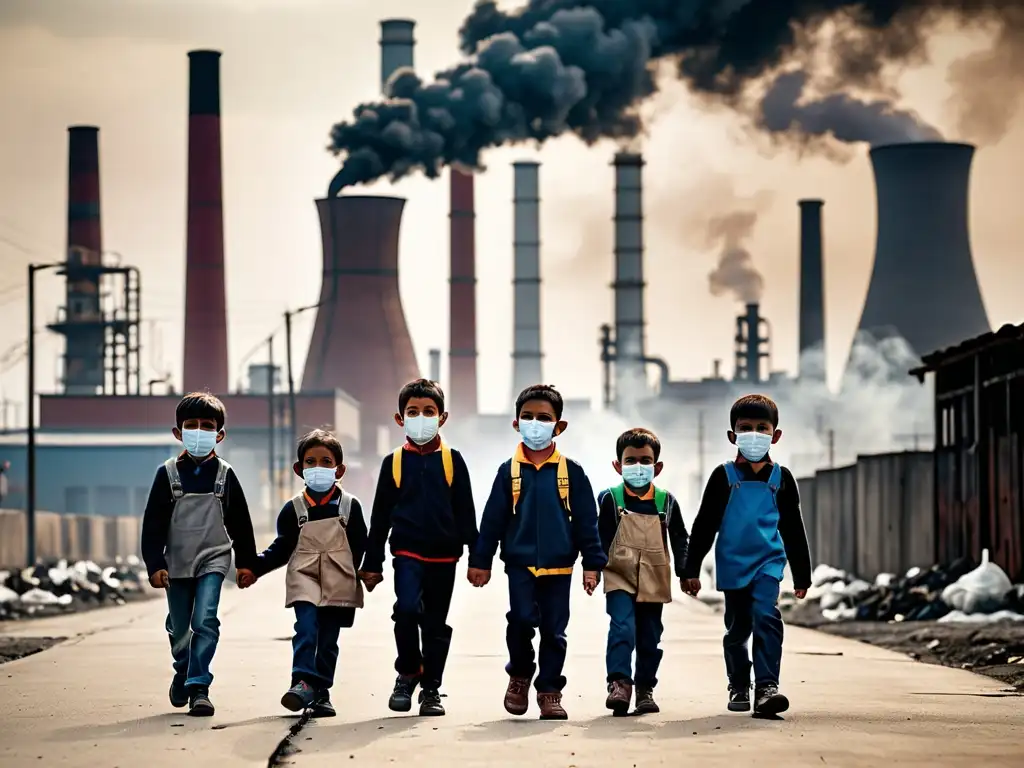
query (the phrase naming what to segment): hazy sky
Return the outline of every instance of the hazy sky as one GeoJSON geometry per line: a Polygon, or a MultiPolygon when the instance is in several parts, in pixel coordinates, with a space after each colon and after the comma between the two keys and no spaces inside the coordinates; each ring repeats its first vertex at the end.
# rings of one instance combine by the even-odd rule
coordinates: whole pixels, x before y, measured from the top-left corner
{"type": "MultiPolygon", "coordinates": [[[[338,163],[324,150],[330,126],[379,91],[378,20],[393,15],[417,19],[416,69],[429,74],[456,61],[456,30],[471,4],[466,0],[439,0],[428,5],[410,0],[203,0],[4,0],[0,8],[0,354],[25,337],[25,264],[61,258],[66,236],[67,125],[99,125],[104,247],[143,269],[144,378],[168,369],[180,385],[185,231],[188,50],[201,46],[221,49],[226,248],[232,377],[241,380],[246,354],[277,327],[284,309],[317,301],[321,270],[320,234],[313,199],[323,195],[338,163]]],[[[804,155],[751,136],[736,114],[702,111],[680,86],[670,82],[649,106],[650,129],[642,147],[646,157],[648,350],[667,359],[675,379],[705,375],[718,357],[730,373],[736,302],[709,294],[708,277],[717,256],[703,244],[707,218],[736,210],[737,198],[760,211],[749,249],[765,280],[764,313],[774,328],[774,368],[793,370],[796,359],[798,198],[825,198],[826,305],[830,376],[837,379],[861,310],[871,266],[875,228],[873,184],[865,147],[848,149],[846,161],[804,155]]],[[[482,409],[496,412],[510,401],[512,324],[512,160],[541,160],[544,378],[572,396],[599,397],[598,325],[611,319],[613,144],[585,147],[568,137],[538,150],[523,146],[493,151],[477,184],[478,340],[482,409]]],[[[976,267],[992,325],[1024,321],[1020,248],[1024,229],[1018,181],[1024,174],[1024,129],[1019,120],[999,142],[979,149],[972,179],[971,226],[976,267]]],[[[426,374],[429,348],[447,346],[448,191],[447,177],[437,182],[414,177],[397,183],[395,193],[409,198],[403,223],[401,290],[420,364],[426,374]]],[[[932,64],[904,74],[901,81],[907,105],[958,140],[949,108],[948,64],[987,41],[948,33],[934,37],[932,64]]],[[[61,340],[43,333],[39,346],[39,386],[52,390],[61,340]]],[[[38,325],[54,317],[63,292],[57,277],[40,277],[38,325]]],[[[24,402],[24,364],[0,373],[1,396],[24,402]]],[[[296,364],[300,371],[312,323],[311,316],[297,323],[296,364]]]]}

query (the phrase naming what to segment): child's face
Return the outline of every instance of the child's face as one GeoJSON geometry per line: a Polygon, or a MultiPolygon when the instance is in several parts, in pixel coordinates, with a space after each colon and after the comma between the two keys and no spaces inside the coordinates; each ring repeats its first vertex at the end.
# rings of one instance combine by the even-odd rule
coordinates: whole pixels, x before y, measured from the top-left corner
{"type": "Polygon", "coordinates": [[[335,475],[336,479],[341,479],[344,474],[346,468],[344,464],[338,464],[334,454],[327,446],[315,445],[307,449],[304,455],[301,463],[297,462],[293,468],[295,473],[302,478],[304,469],[317,467],[322,468],[335,469],[335,475]]]}
{"type": "Polygon", "coordinates": [[[663,468],[663,462],[655,461],[653,446],[646,445],[641,447],[626,446],[622,454],[621,460],[613,462],[613,467],[621,476],[623,467],[639,465],[646,466],[654,466],[654,476],[659,475],[663,468]]]}
{"type": "Polygon", "coordinates": [[[400,426],[404,426],[404,420],[407,418],[414,418],[419,416],[423,416],[429,418],[438,418],[438,428],[442,427],[448,416],[447,412],[440,413],[437,404],[430,397],[414,397],[409,400],[403,413],[395,415],[395,421],[400,426]]]}
{"type": "Polygon", "coordinates": [[[763,434],[767,434],[772,436],[772,444],[778,443],[782,435],[782,431],[775,428],[771,421],[763,419],[747,418],[739,418],[736,423],[734,430],[730,430],[727,434],[730,443],[736,444],[736,434],[747,432],[757,432],[763,434]]]}
{"type": "Polygon", "coordinates": [[[519,422],[533,420],[544,423],[551,423],[555,424],[553,435],[557,436],[563,433],[567,426],[567,422],[558,420],[554,408],[551,403],[546,400],[529,400],[524,403],[517,418],[513,423],[513,428],[519,431],[519,422]]]}
{"type": "Polygon", "coordinates": [[[204,418],[200,419],[192,418],[183,421],[180,429],[176,427],[172,429],[172,433],[177,441],[182,441],[182,432],[198,430],[206,432],[213,432],[218,434],[216,440],[218,444],[223,440],[225,435],[224,430],[218,430],[217,423],[214,419],[204,418]]]}

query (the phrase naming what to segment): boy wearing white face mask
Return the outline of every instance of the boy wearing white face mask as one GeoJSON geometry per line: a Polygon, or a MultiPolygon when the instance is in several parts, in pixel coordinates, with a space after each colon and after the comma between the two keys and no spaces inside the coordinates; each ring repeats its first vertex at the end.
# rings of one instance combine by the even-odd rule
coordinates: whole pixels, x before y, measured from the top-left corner
{"type": "Polygon", "coordinates": [[[173,707],[189,706],[190,716],[211,716],[215,712],[208,693],[213,677],[209,669],[219,640],[218,607],[223,581],[230,567],[233,548],[239,587],[253,584],[256,553],[251,520],[244,493],[231,467],[214,453],[216,446],[224,439],[226,414],[222,401],[207,392],[186,394],[176,407],[176,425],[171,432],[186,449],[176,458],[167,460],[156,473],[142,521],[141,548],[152,586],[166,589],[169,610],[166,625],[172,651],[174,675],[168,694],[173,707]]]}
{"type": "Polygon", "coordinates": [[[789,700],[778,691],[782,651],[783,625],[777,602],[787,559],[792,571],[796,598],[802,599],[811,584],[810,554],[800,509],[799,491],[791,472],[771,460],[769,450],[780,438],[778,407],[765,395],[752,394],[741,398],[731,407],[729,439],[738,449],[736,460],[717,467],[708,481],[694,525],[684,570],[686,593],[696,596],[700,589],[700,568],[717,535],[715,570],[717,588],[724,592],[726,634],[723,642],[729,687],[729,711],[749,711],[751,662],[746,646],[753,634],[754,714],[775,715],[788,710],[789,700]]]}
{"type": "Polygon", "coordinates": [[[283,506],[277,522],[278,537],[259,557],[255,573],[259,577],[287,565],[285,606],[293,608],[295,613],[291,686],[281,699],[282,706],[294,712],[309,709],[313,717],[333,717],[336,713],[329,697],[339,655],[338,640],[341,629],[353,626],[355,610],[363,607],[363,593],[355,571],[365,552],[367,532],[359,500],[341,487],[340,482],[345,472],[344,455],[340,440],[324,430],[313,430],[300,439],[293,471],[305,480],[304,491],[283,506]]]}
{"type": "Polygon", "coordinates": [[[664,604],[672,601],[672,559],[679,579],[686,554],[688,536],[678,503],[672,495],[653,483],[663,469],[660,441],[652,431],[635,427],[619,436],[613,466],[624,482],[601,493],[598,498],[600,539],[609,559],[604,574],[607,612],[610,620],[606,660],[608,692],[606,707],[619,716],[627,714],[636,685],[636,715],[660,712],[653,694],[663,653],[659,646],[663,630],[662,615],[664,604]],[[634,649],[636,653],[636,675],[634,679],[632,660],[634,649]]]}
{"type": "Polygon", "coordinates": [[[445,712],[439,692],[452,638],[452,628],[446,624],[454,587],[456,566],[466,547],[474,546],[478,534],[476,514],[468,469],[460,453],[443,442],[438,430],[446,423],[444,393],[437,383],[422,378],[406,385],[399,394],[395,422],[404,429],[407,441],[382,462],[372,509],[368,542],[360,576],[369,591],[382,581],[385,544],[390,540],[396,597],[393,616],[397,654],[395,669],[398,674],[388,705],[392,711],[410,712],[416,686],[421,688],[418,698],[420,716],[443,716],[445,712]]]}

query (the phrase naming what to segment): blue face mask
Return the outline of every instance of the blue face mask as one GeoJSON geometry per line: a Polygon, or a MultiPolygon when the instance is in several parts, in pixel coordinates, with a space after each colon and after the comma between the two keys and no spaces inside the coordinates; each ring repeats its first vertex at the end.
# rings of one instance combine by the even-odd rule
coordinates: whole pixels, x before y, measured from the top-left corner
{"type": "Polygon", "coordinates": [[[653,481],[655,473],[655,465],[632,464],[634,465],[623,465],[621,475],[625,483],[632,487],[637,489],[646,487],[653,481]]]}
{"type": "Polygon", "coordinates": [[[762,461],[767,455],[772,444],[772,435],[758,432],[742,432],[736,434],[736,446],[743,457],[748,461],[752,463],[756,463],[762,461]]]}
{"type": "Polygon", "coordinates": [[[329,467],[307,467],[303,469],[303,476],[306,486],[312,491],[318,493],[323,493],[327,491],[335,484],[336,478],[336,469],[329,467]]]}
{"type": "Polygon", "coordinates": [[[538,451],[543,450],[551,445],[556,422],[543,422],[531,419],[523,419],[518,422],[520,435],[524,444],[531,450],[538,451]]]}
{"type": "Polygon", "coordinates": [[[187,452],[195,458],[205,458],[213,451],[217,443],[217,438],[218,432],[208,430],[196,429],[186,429],[182,431],[182,442],[187,452]]]}

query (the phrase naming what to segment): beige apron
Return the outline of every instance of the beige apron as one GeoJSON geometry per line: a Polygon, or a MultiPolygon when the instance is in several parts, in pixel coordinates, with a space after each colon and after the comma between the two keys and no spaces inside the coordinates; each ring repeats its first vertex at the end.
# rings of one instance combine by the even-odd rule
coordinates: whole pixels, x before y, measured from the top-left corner
{"type": "Polygon", "coordinates": [[[308,602],[320,607],[363,608],[363,591],[356,574],[356,568],[348,542],[346,530],[353,497],[342,489],[338,517],[312,521],[307,520],[309,505],[303,493],[292,500],[300,528],[298,542],[289,560],[286,571],[286,608],[298,602],[308,602]]]}
{"type": "Polygon", "coordinates": [[[604,571],[604,581],[605,593],[620,590],[636,595],[636,601],[643,603],[672,603],[672,574],[670,558],[665,542],[662,519],[659,515],[636,514],[620,509],[618,513],[618,527],[610,548],[609,561],[604,571]]]}

